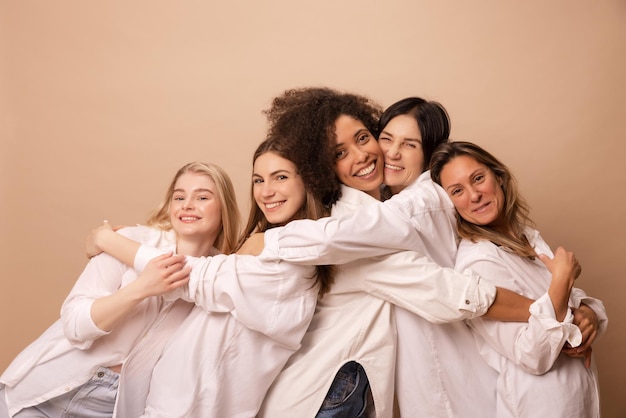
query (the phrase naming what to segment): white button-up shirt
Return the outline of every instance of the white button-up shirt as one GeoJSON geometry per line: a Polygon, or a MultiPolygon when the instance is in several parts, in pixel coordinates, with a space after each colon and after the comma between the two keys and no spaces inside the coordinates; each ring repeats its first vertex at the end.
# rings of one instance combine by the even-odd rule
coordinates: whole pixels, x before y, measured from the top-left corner
{"type": "MultiPolygon", "coordinates": [[[[393,310],[394,304],[434,322],[450,322],[481,315],[488,309],[495,296],[495,288],[468,271],[466,275],[459,274],[451,268],[443,269],[422,253],[413,251],[401,251],[388,255],[360,259],[340,266],[330,293],[320,300],[313,320],[303,340],[302,347],[289,361],[270,389],[259,416],[272,417],[314,416],[319,409],[337,371],[346,362],[354,360],[364,367],[368,376],[378,417],[391,417],[393,409],[396,334],[393,310]]],[[[356,249],[359,244],[345,241],[364,239],[365,245],[375,245],[380,234],[392,235],[394,231],[378,230],[373,215],[367,224],[377,230],[369,230],[358,222],[360,228],[353,234],[344,234],[341,229],[372,207],[380,215],[380,207],[373,198],[360,191],[343,187],[341,200],[333,207],[333,220],[340,220],[341,227],[332,226],[333,236],[342,235],[341,244],[324,238],[324,232],[316,229],[333,223],[332,218],[314,222],[295,221],[296,227],[287,232],[291,238],[296,234],[301,246],[295,250],[297,262],[302,263],[318,262],[318,254],[328,263],[338,257],[341,261],[359,254],[356,249]],[[308,242],[311,236],[322,237],[324,242],[319,248],[308,242]],[[331,242],[333,249],[327,252],[322,246],[331,242]],[[344,244],[349,250],[343,252],[344,244]]],[[[291,252],[291,248],[282,248],[282,237],[280,247],[280,258],[291,252]]],[[[405,223],[401,234],[405,233],[408,228],[405,223]]],[[[269,257],[272,251],[266,251],[264,256],[269,257]]]]}
{"type": "MultiPolygon", "coordinates": [[[[270,385],[292,354],[297,350],[314,313],[318,291],[312,280],[315,273],[314,267],[293,265],[276,259],[263,261],[258,257],[232,254],[203,258],[187,257],[187,262],[193,267],[189,283],[179,295],[197,305],[172,338],[154,370],[144,417],[191,418],[254,417],[270,385]]],[[[149,260],[160,253],[142,245],[136,256],[135,268],[140,271],[149,260]]]]}
{"type": "MultiPolygon", "coordinates": [[[[495,284],[536,300],[530,309],[531,315],[528,323],[499,322],[478,318],[468,321],[474,333],[478,348],[485,360],[497,373],[497,414],[498,418],[517,417],[599,417],[598,384],[594,367],[586,369],[581,358],[572,358],[560,353],[564,343],[568,342],[573,346],[577,346],[581,339],[580,331],[572,322],[571,311],[562,322],[557,321],[552,304],[546,293],[551,282],[551,274],[539,259],[532,260],[520,257],[490,242],[482,240],[476,243],[464,239],[460,244],[457,259],[457,268],[462,269],[470,268],[495,284]]],[[[569,306],[578,307],[582,302],[592,308],[600,320],[600,331],[603,332],[607,324],[606,311],[601,301],[587,296],[582,290],[573,288],[569,306]]],[[[535,230],[527,229],[526,236],[537,252],[553,257],[551,250],[535,230]]]]}
{"type": "MultiPolygon", "coordinates": [[[[17,356],[0,378],[0,383],[4,385],[6,398],[10,413],[14,414],[23,408],[38,404],[57,396],[62,395],[87,382],[98,368],[123,364],[121,372],[116,405],[116,414],[123,417],[136,416],[142,411],[147,394],[150,373],[165,343],[194,306],[183,301],[169,302],[160,297],[149,297],[140,302],[129,314],[124,321],[116,325],[112,331],[106,332],[97,327],[91,317],[91,306],[96,299],[109,295],[136,279],[136,272],[110,256],[102,254],[91,259],[70,292],[61,309],[61,318],[17,356]]],[[[165,251],[174,250],[176,245],[174,233],[146,227],[123,228],[120,233],[131,239],[161,248],[165,251]]]]}

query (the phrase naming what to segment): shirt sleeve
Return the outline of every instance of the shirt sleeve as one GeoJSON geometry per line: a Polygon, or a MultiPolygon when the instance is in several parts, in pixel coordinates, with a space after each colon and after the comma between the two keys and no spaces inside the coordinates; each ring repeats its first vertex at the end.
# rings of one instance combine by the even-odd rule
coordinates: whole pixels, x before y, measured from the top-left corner
{"type": "Polygon", "coordinates": [[[496,287],[468,269],[462,273],[450,268],[443,268],[418,252],[404,251],[389,255],[360,261],[356,267],[355,278],[363,283],[367,292],[420,316],[433,323],[447,323],[476,317],[484,314],[495,300],[496,287]]]}
{"type": "Polygon", "coordinates": [[[427,184],[398,194],[386,201],[367,204],[358,209],[355,213],[339,217],[322,218],[317,220],[301,220],[293,221],[283,227],[271,229],[265,232],[266,255],[299,264],[341,264],[363,258],[388,254],[402,250],[413,250],[428,254],[437,262],[449,264],[456,250],[454,209],[443,191],[437,189],[432,185],[427,184]],[[451,243],[442,246],[441,241],[451,243]],[[442,237],[451,238],[444,241],[442,237]]]}
{"type": "Polygon", "coordinates": [[[302,335],[303,324],[307,325],[312,317],[317,296],[317,287],[313,285],[314,268],[310,267],[291,265],[281,262],[265,262],[254,256],[233,254],[199,258],[187,257],[188,264],[192,266],[192,270],[184,299],[193,302],[206,312],[229,313],[239,322],[246,327],[269,336],[292,347],[294,333],[298,335],[298,342],[302,335]]]}
{"type": "Polygon", "coordinates": [[[573,288],[570,297],[570,306],[577,308],[582,304],[586,305],[594,311],[599,320],[598,335],[602,334],[606,331],[608,324],[608,318],[605,306],[601,300],[586,295],[586,293],[581,289],[577,288],[573,288]]]}
{"type": "MultiPolygon", "coordinates": [[[[526,372],[537,375],[543,374],[550,370],[559,355],[564,344],[569,341],[572,346],[578,346],[582,338],[580,331],[572,322],[573,316],[569,310],[563,322],[558,321],[551,301],[546,293],[534,302],[530,308],[530,317],[528,323],[506,322],[495,321],[482,318],[475,318],[468,322],[473,331],[477,333],[488,346],[520,367],[526,372]]],[[[511,289],[510,283],[514,283],[515,278],[504,264],[494,256],[486,254],[479,260],[467,260],[458,264],[457,268],[470,268],[484,278],[499,286],[511,289]]]]}
{"type": "Polygon", "coordinates": [[[90,260],[73,287],[61,308],[61,319],[65,335],[72,345],[81,349],[86,349],[90,347],[94,340],[109,333],[98,328],[93,321],[91,315],[91,306],[95,300],[112,294],[121,287],[123,276],[128,267],[107,254],[100,254],[90,260]]]}

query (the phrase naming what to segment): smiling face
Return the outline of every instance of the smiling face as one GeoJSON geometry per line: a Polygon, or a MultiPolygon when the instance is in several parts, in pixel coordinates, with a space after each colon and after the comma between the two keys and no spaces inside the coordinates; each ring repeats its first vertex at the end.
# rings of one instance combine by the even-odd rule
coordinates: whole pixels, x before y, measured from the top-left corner
{"type": "Polygon", "coordinates": [[[296,167],[292,162],[272,152],[266,152],[258,157],[254,163],[252,180],[253,184],[253,195],[256,203],[263,213],[270,224],[283,225],[292,220],[298,213],[303,206],[306,199],[306,191],[302,178],[298,175],[296,167]]]}
{"type": "Polygon", "coordinates": [[[376,140],[362,122],[347,115],[342,115],[335,121],[335,133],[336,137],[335,152],[336,157],[335,170],[340,182],[348,186],[365,192],[380,200],[380,186],[383,180],[383,174],[384,158],[381,150],[376,140]]]}
{"type": "Polygon", "coordinates": [[[416,119],[410,115],[398,115],[389,121],[382,131],[379,137],[379,144],[384,153],[385,164],[384,173],[384,181],[394,195],[415,181],[424,170],[424,156],[422,148],[422,137],[416,119]]]}
{"type": "Polygon", "coordinates": [[[178,237],[193,238],[214,241],[221,227],[221,204],[214,181],[207,175],[199,173],[188,172],[179,176],[175,184],[173,194],[169,206],[170,219],[172,226],[178,237]]]}
{"type": "Polygon", "coordinates": [[[451,198],[454,205],[460,216],[468,222],[479,225],[500,225],[505,199],[503,190],[500,181],[493,172],[485,165],[480,163],[472,157],[466,155],[462,155],[454,158],[444,165],[440,174],[441,185],[451,198]]]}

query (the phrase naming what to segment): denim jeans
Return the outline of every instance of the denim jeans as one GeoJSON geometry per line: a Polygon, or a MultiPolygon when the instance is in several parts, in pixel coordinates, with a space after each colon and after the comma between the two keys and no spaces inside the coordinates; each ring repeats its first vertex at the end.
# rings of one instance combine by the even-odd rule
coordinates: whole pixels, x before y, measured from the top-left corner
{"type": "Polygon", "coordinates": [[[101,366],[87,383],[69,392],[34,406],[23,409],[14,416],[14,418],[70,418],[74,417],[95,418],[109,418],[113,415],[119,380],[119,374],[101,366]]]}
{"type": "Polygon", "coordinates": [[[370,388],[368,379],[364,369],[361,365],[353,361],[351,361],[342,366],[335,377],[321,407],[315,418],[360,418],[365,416],[370,388]]]}

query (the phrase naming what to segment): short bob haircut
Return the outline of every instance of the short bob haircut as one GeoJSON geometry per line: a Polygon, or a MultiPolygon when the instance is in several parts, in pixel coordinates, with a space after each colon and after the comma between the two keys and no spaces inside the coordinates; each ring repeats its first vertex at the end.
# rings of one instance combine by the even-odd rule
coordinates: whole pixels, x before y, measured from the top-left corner
{"type": "Polygon", "coordinates": [[[519,192],[516,180],[509,169],[491,154],[477,145],[470,142],[456,141],[441,145],[434,153],[431,160],[431,179],[441,186],[441,173],[444,167],[455,158],[461,156],[467,156],[486,166],[496,177],[501,183],[505,198],[503,219],[506,228],[511,234],[504,233],[501,229],[497,229],[490,225],[477,225],[467,221],[457,213],[457,229],[460,236],[475,242],[479,240],[488,240],[499,246],[506,247],[521,257],[535,258],[536,254],[525,235],[525,227],[535,225],[529,217],[530,208],[519,192]]]}
{"type": "Polygon", "coordinates": [[[214,164],[201,162],[192,162],[183,166],[177,171],[166,192],[165,197],[149,217],[147,221],[147,225],[167,231],[172,229],[169,210],[176,183],[180,176],[187,173],[191,173],[205,175],[212,179],[216,186],[217,190],[217,196],[220,202],[221,208],[221,228],[213,245],[216,249],[225,254],[230,254],[235,250],[239,236],[240,220],[240,214],[236,200],[236,196],[232,182],[227,173],[220,167],[214,164]]]}
{"type": "Polygon", "coordinates": [[[397,102],[388,107],[383,113],[379,121],[377,130],[379,134],[383,131],[387,124],[394,118],[401,115],[407,115],[412,117],[416,120],[421,136],[422,149],[424,156],[424,172],[428,169],[432,155],[436,148],[442,144],[448,142],[450,131],[450,122],[448,114],[445,108],[439,103],[434,101],[430,101],[417,97],[408,97],[397,102]]]}

